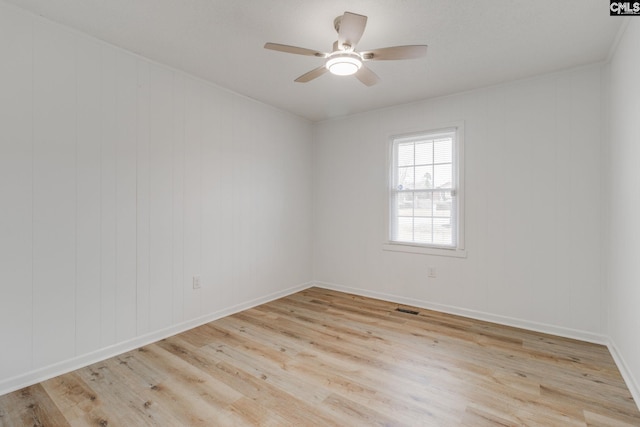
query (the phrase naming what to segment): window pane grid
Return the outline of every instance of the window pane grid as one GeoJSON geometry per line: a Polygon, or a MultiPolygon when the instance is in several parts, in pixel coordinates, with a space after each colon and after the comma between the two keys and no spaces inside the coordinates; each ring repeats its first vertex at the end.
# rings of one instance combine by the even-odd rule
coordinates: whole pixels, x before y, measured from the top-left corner
{"type": "Polygon", "coordinates": [[[455,247],[457,239],[456,233],[457,209],[453,162],[455,134],[451,132],[446,133],[440,132],[437,137],[407,138],[395,140],[393,149],[394,155],[391,196],[392,200],[392,208],[391,241],[449,247],[455,247]]]}

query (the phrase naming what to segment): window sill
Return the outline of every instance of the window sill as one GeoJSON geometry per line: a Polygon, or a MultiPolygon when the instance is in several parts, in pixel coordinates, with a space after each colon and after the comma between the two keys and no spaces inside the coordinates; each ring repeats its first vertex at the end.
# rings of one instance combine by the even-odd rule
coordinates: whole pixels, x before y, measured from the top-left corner
{"type": "Polygon", "coordinates": [[[431,247],[421,246],[399,243],[385,243],[382,250],[387,251],[409,253],[418,254],[462,258],[466,258],[467,254],[466,250],[457,249],[453,248],[451,249],[431,247]]]}

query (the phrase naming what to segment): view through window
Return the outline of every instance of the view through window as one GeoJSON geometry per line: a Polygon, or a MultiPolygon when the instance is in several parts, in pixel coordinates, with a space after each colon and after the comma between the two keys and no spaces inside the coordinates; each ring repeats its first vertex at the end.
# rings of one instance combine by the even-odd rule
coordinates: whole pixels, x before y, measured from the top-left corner
{"type": "Polygon", "coordinates": [[[453,248],[458,247],[458,197],[459,193],[457,174],[457,128],[394,138],[390,198],[391,205],[390,238],[391,242],[395,242],[436,247],[453,248]]]}

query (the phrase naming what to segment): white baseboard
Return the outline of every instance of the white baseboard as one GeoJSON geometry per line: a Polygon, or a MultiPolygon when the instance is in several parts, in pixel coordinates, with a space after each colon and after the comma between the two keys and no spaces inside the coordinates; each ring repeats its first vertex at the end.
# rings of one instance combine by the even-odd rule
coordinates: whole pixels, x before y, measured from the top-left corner
{"type": "Polygon", "coordinates": [[[313,283],[306,283],[273,293],[229,307],[156,331],[104,348],[41,368],[37,369],[0,381],[0,396],[69,372],[118,355],[169,337],[207,323],[300,291],[312,287],[313,283]]]}
{"type": "Polygon", "coordinates": [[[423,308],[436,311],[465,317],[524,329],[588,342],[603,345],[607,345],[609,341],[605,335],[535,322],[473,310],[446,305],[390,294],[345,286],[324,282],[315,282],[314,285],[318,287],[374,298],[396,303],[423,308]]]}
{"type": "Polygon", "coordinates": [[[610,339],[607,346],[628,388],[629,389],[638,409],[640,410],[640,386],[631,373],[631,371],[628,366],[617,347],[615,343],[610,339]]]}

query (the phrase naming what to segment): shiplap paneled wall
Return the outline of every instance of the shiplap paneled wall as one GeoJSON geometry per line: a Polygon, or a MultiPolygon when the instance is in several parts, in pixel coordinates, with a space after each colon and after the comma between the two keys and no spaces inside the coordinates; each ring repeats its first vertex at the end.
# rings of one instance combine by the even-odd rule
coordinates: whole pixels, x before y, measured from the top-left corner
{"type": "Polygon", "coordinates": [[[640,52],[637,47],[640,42],[640,22],[636,19],[630,19],[620,39],[608,69],[609,105],[608,142],[605,153],[607,159],[606,176],[606,202],[607,214],[605,218],[606,243],[608,318],[609,332],[614,354],[622,372],[627,372],[625,379],[634,396],[636,403],[640,405],[640,267],[638,260],[640,249],[640,190],[640,170],[638,161],[640,157],[640,128],[637,121],[640,116],[640,86],[634,83],[640,73],[640,52]]]}
{"type": "Polygon", "coordinates": [[[0,267],[0,392],[53,373],[70,360],[82,364],[84,356],[105,354],[211,315],[275,296],[304,284],[311,278],[311,128],[309,122],[226,91],[19,10],[0,2],[0,267]],[[202,289],[192,290],[192,276],[202,276],[202,289]]]}

